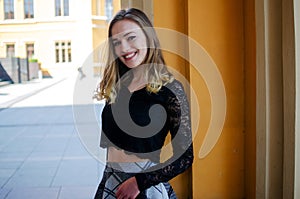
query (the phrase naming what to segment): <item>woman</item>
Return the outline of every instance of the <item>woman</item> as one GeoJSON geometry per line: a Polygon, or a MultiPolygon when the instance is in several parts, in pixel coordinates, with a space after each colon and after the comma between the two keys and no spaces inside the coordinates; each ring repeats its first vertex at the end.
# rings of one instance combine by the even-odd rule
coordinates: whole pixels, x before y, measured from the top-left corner
{"type": "Polygon", "coordinates": [[[193,161],[192,135],[190,122],[189,105],[181,83],[174,79],[173,75],[167,70],[156,33],[150,21],[144,13],[137,9],[132,8],[119,11],[112,20],[109,27],[109,52],[108,59],[102,80],[95,95],[96,99],[105,99],[106,103],[102,113],[102,130],[100,146],[107,149],[107,163],[102,180],[98,188],[95,198],[151,198],[155,199],[164,198],[177,198],[168,181],[183,172],[191,166],[193,161]],[[172,139],[171,143],[173,151],[172,155],[166,162],[160,163],[160,157],[166,137],[169,131],[172,139]]]}

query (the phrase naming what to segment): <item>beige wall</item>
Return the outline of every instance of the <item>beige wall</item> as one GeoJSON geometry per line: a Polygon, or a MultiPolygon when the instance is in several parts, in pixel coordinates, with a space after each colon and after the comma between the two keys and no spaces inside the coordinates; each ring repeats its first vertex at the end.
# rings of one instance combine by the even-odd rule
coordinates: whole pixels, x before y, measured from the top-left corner
{"type": "MultiPolygon", "coordinates": [[[[55,8],[54,1],[46,1],[38,0],[34,1],[34,19],[23,19],[24,17],[23,0],[15,1],[15,11],[16,15],[14,20],[2,20],[4,16],[1,11],[0,18],[0,57],[6,57],[6,43],[15,43],[15,54],[19,57],[26,57],[26,43],[34,43],[35,56],[39,61],[44,69],[46,69],[54,76],[65,75],[70,70],[76,69],[85,63],[89,63],[92,68],[93,62],[91,55],[95,46],[107,37],[106,36],[105,32],[107,24],[105,18],[93,17],[92,14],[93,6],[91,1],[79,0],[70,1],[69,12],[70,12],[69,16],[64,17],[55,17],[55,8]],[[72,63],[56,63],[55,58],[55,41],[71,41],[72,49],[72,63]],[[92,59],[89,61],[86,59],[92,59]]],[[[3,10],[3,0],[0,5],[0,9],[3,10]]],[[[117,1],[115,0],[114,5],[118,5],[117,1]]]]}
{"type": "Polygon", "coordinates": [[[54,1],[34,1],[34,19],[27,19],[23,20],[23,1],[15,1],[15,13],[21,13],[16,16],[16,18],[9,23],[9,20],[1,21],[1,32],[0,36],[1,40],[0,51],[0,57],[5,57],[6,43],[11,42],[15,43],[16,57],[26,57],[26,43],[34,43],[35,56],[40,62],[42,67],[48,70],[50,74],[55,76],[64,73],[64,69],[78,68],[92,50],[92,38],[91,30],[92,32],[90,17],[91,17],[89,4],[82,0],[77,0],[72,4],[70,4],[70,16],[66,17],[55,17],[55,10],[54,1]],[[55,41],[71,41],[72,49],[72,63],[55,63],[55,41]]]}
{"type": "Polygon", "coordinates": [[[299,29],[298,25],[299,15],[299,0],[273,1],[264,1],[256,0],[257,54],[257,171],[256,198],[299,198],[299,139],[298,135],[299,127],[299,72],[298,68],[299,60],[299,29]]]}
{"type": "MultiPolygon", "coordinates": [[[[293,0],[287,0],[282,6],[282,53],[283,83],[283,118],[284,123],[283,140],[283,180],[282,185],[283,189],[282,198],[294,198],[294,193],[295,189],[294,184],[295,176],[295,157],[296,153],[295,148],[295,115],[296,105],[295,101],[296,97],[295,92],[296,87],[295,58],[295,40],[294,21],[293,0]]],[[[273,187],[269,192],[275,192],[273,187]]]]}
{"type": "Polygon", "coordinates": [[[295,141],[295,152],[296,150],[295,159],[295,183],[294,188],[295,186],[294,195],[295,193],[294,198],[300,198],[300,188],[299,190],[300,184],[300,11],[300,1],[298,0],[294,0],[294,17],[295,23],[294,21],[295,27],[295,55],[296,61],[295,59],[296,66],[295,64],[296,74],[296,118],[295,125],[296,123],[295,130],[296,130],[295,135],[296,136],[295,141]]]}
{"type": "Polygon", "coordinates": [[[245,197],[250,199],[255,198],[256,184],[256,120],[256,88],[256,73],[257,69],[256,62],[256,44],[255,9],[255,0],[244,0],[244,24],[245,30],[244,41],[245,51],[244,55],[245,73],[245,137],[245,162],[244,160],[245,168],[245,197]]]}
{"type": "Polygon", "coordinates": [[[266,5],[266,1],[256,1],[257,51],[257,135],[257,190],[256,194],[257,198],[275,198],[282,195],[283,163],[283,95],[282,62],[282,43],[281,18],[282,8],[280,0],[275,0],[266,5]]]}

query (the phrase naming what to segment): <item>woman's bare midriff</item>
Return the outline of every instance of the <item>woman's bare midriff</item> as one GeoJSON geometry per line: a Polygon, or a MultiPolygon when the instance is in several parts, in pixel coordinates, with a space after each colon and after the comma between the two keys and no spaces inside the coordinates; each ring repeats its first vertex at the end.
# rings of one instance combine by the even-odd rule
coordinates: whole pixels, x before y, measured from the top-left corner
{"type": "Polygon", "coordinates": [[[125,153],[124,150],[117,149],[114,147],[110,147],[108,148],[107,157],[107,161],[110,162],[139,162],[150,161],[147,159],[142,159],[133,154],[130,155],[125,153]]]}

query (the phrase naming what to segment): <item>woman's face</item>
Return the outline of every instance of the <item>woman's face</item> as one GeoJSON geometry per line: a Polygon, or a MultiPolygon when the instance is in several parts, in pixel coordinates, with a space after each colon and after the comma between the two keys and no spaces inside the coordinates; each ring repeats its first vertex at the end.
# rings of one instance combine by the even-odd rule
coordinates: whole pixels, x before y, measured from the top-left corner
{"type": "Polygon", "coordinates": [[[134,68],[138,66],[142,63],[146,56],[147,52],[147,42],[146,37],[144,33],[137,23],[134,22],[130,20],[125,19],[120,21],[119,21],[114,24],[111,31],[112,35],[112,45],[113,43],[115,53],[122,62],[129,68],[134,68]]]}

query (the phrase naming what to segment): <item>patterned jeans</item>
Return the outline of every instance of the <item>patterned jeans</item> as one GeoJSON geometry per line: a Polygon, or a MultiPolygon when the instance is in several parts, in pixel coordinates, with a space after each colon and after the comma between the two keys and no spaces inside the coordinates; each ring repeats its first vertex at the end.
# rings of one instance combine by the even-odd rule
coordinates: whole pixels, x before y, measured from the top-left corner
{"type": "MultiPolygon", "coordinates": [[[[135,173],[143,171],[155,165],[155,163],[149,162],[136,162],[132,163],[107,163],[103,176],[102,180],[99,185],[94,199],[114,199],[116,198],[115,194],[118,187],[123,182],[129,178],[135,175],[135,173]]],[[[142,192],[138,195],[136,199],[175,199],[177,198],[171,186],[168,182],[164,182],[157,185],[153,186],[142,192]]]]}

